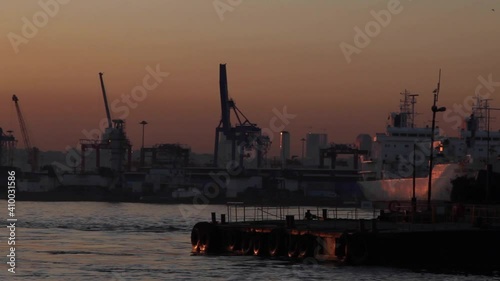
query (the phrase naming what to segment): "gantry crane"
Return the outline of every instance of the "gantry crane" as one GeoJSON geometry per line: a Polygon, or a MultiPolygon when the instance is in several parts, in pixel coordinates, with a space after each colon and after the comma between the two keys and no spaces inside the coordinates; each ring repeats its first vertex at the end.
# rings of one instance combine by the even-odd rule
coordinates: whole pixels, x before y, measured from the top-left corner
{"type": "Polygon", "coordinates": [[[18,102],[19,100],[17,96],[13,94],[12,99],[14,101],[22,134],[26,151],[27,151],[28,157],[28,164],[30,164],[32,172],[36,171],[38,167],[38,150],[36,147],[32,146],[29,136],[26,124],[21,110],[18,102]]]}
{"type": "Polygon", "coordinates": [[[256,151],[257,167],[261,167],[263,158],[264,158],[270,144],[270,140],[268,136],[262,135],[262,130],[257,124],[251,123],[247,117],[237,108],[235,102],[229,98],[228,89],[226,66],[225,64],[220,64],[219,69],[219,79],[221,106],[221,119],[215,133],[214,166],[221,165],[225,167],[227,163],[220,163],[219,154],[219,143],[221,139],[231,143],[230,154],[230,161],[236,161],[243,168],[243,160],[247,155],[245,152],[246,149],[252,149],[256,151]],[[231,123],[231,109],[238,120],[234,127],[231,123]]]}

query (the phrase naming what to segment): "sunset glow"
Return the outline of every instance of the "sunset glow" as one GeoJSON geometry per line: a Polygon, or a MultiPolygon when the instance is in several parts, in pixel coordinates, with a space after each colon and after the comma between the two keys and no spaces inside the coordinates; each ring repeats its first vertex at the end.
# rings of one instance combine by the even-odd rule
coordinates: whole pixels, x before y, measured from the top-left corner
{"type": "MultiPolygon", "coordinates": [[[[190,145],[195,152],[213,152],[214,130],[220,119],[218,72],[219,63],[227,63],[229,94],[249,119],[263,128],[269,127],[274,107],[298,115],[285,129],[291,133],[292,154],[300,156],[300,139],[309,131],[328,133],[329,141],[351,144],[359,133],[384,132],[388,112],[397,111],[401,92],[405,89],[421,94],[417,106],[419,124],[429,124],[434,89],[439,69],[443,71],[440,104],[451,109],[467,101],[467,96],[473,96],[479,83],[478,78],[492,76],[492,81],[500,81],[499,35],[500,13],[492,11],[495,1],[400,1],[401,12],[392,15],[389,23],[347,62],[339,44],[343,42],[354,45],[355,27],[364,30],[367,23],[374,20],[373,13],[386,9],[389,1],[315,1],[306,0],[284,1],[243,1],[220,16],[212,1],[162,0],[94,1],[59,1],[58,11],[30,38],[23,36],[24,18],[31,22],[42,9],[38,1],[2,1],[0,5],[2,66],[0,72],[0,96],[3,102],[0,114],[0,126],[5,130],[12,129],[17,138],[21,136],[11,96],[15,93],[19,98],[34,144],[44,150],[63,150],[70,146],[74,147],[90,131],[99,128],[99,123],[105,116],[98,74],[103,71],[110,103],[128,108],[112,112],[114,118],[126,118],[127,132],[135,148],[140,147],[142,127],[139,122],[147,119],[145,145],[161,143],[180,143],[190,145]],[[157,67],[168,74],[139,101],[127,104],[122,95],[131,95],[134,87],[142,85],[148,69],[157,67]],[[27,40],[14,47],[12,33],[27,40]]],[[[449,135],[457,135],[453,110],[447,121],[438,115],[438,125],[449,135]]],[[[497,84],[490,89],[493,106],[500,107],[496,94],[500,89],[497,84]]],[[[272,146],[272,154],[278,154],[278,132],[272,146]]],[[[492,122],[492,128],[498,130],[498,118],[492,122]]],[[[483,95],[489,90],[484,86],[483,95]]]]}

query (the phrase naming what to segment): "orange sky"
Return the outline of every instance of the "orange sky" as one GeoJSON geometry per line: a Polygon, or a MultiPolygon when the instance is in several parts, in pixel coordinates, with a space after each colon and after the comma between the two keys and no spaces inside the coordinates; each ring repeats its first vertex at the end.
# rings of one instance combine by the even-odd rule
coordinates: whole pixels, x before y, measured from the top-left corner
{"type": "MultiPolygon", "coordinates": [[[[126,115],[128,134],[136,148],[140,146],[141,120],[147,120],[146,144],[177,142],[190,145],[195,152],[212,152],[215,129],[220,119],[218,79],[218,63],[227,63],[230,95],[249,119],[263,128],[268,127],[273,114],[272,109],[286,106],[289,113],[298,114],[286,128],[292,135],[292,154],[300,154],[300,138],[309,131],[328,132],[330,142],[352,142],[359,133],[383,132],[388,113],[398,109],[400,94],[405,88],[421,94],[416,109],[422,113],[417,119],[419,125],[430,121],[430,106],[439,68],[443,69],[440,105],[452,108],[454,103],[462,104],[467,96],[474,95],[479,76],[488,77],[491,73],[493,81],[500,81],[500,2],[487,0],[419,1],[400,0],[399,14],[392,14],[390,22],[348,63],[339,46],[343,42],[354,45],[355,26],[363,28],[374,19],[371,11],[387,10],[387,1],[280,0],[256,1],[245,0],[219,17],[213,3],[238,3],[225,0],[96,0],[76,1],[60,0],[57,12],[30,38],[23,37],[28,42],[19,45],[17,55],[11,41],[12,33],[23,36],[24,18],[33,23],[33,15],[44,16],[39,1],[0,1],[0,52],[2,56],[0,71],[0,98],[4,101],[0,110],[0,125],[4,130],[13,129],[17,137],[22,139],[11,97],[14,92],[19,98],[34,144],[44,150],[62,150],[84,138],[82,131],[96,129],[105,114],[97,72],[103,72],[110,102],[130,93],[135,86],[142,85],[146,67],[160,65],[161,71],[171,73],[126,115]]],[[[500,108],[500,86],[495,86],[497,92],[491,92],[492,105],[500,108]]],[[[440,117],[439,125],[450,135],[454,135],[451,125],[440,117]]],[[[49,3],[57,0],[40,0],[49,3]]],[[[275,141],[274,150],[280,146],[275,141]]]]}

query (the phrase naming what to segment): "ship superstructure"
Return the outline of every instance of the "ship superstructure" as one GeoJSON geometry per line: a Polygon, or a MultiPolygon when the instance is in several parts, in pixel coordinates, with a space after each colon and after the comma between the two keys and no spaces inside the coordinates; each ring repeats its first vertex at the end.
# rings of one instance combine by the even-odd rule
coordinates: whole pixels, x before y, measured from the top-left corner
{"type": "MultiPolygon", "coordinates": [[[[412,176],[414,160],[413,156],[415,153],[415,165],[417,172],[417,176],[423,177],[428,174],[428,160],[430,153],[432,128],[428,126],[424,127],[418,127],[415,123],[415,107],[417,94],[413,94],[406,90],[401,93],[402,97],[400,101],[400,111],[391,113],[388,118],[389,123],[386,127],[386,133],[377,133],[373,139],[372,148],[369,158],[362,161],[365,176],[375,179],[402,178],[412,176]]],[[[443,137],[438,127],[434,133],[434,141],[432,148],[439,148],[441,141],[443,137]]]]}
{"type": "Polygon", "coordinates": [[[450,200],[451,190],[451,180],[457,176],[458,165],[449,161],[442,153],[444,137],[439,128],[435,128],[434,134],[431,126],[420,127],[415,124],[415,107],[417,95],[405,90],[400,101],[400,110],[389,115],[385,133],[379,133],[373,138],[371,151],[368,157],[361,160],[362,166],[360,172],[365,180],[359,182],[364,197],[370,201],[390,201],[394,200],[409,201],[413,195],[413,188],[415,184],[415,195],[418,200],[424,200],[428,197],[430,152],[434,150],[434,162],[431,180],[432,188],[432,200],[446,201],[450,200]]]}
{"type": "Polygon", "coordinates": [[[495,172],[500,172],[500,163],[499,159],[500,153],[500,131],[492,129],[490,125],[491,118],[490,113],[491,110],[499,110],[494,108],[490,107],[490,100],[476,96],[476,102],[472,109],[471,115],[466,117],[460,129],[460,133],[458,138],[450,138],[444,141],[444,154],[454,161],[461,163],[463,168],[467,174],[471,175],[475,173],[479,170],[485,168],[486,164],[490,164],[495,172]]]}

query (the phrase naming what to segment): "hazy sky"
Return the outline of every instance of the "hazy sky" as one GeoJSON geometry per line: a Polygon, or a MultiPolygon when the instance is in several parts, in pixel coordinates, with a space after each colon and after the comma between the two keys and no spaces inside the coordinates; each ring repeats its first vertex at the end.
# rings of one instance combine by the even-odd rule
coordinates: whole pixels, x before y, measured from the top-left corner
{"type": "MultiPolygon", "coordinates": [[[[38,1],[0,1],[0,51],[2,59],[0,65],[0,126],[5,130],[12,129],[21,141],[21,136],[11,96],[15,93],[19,98],[34,144],[43,150],[62,150],[85,137],[81,130],[96,130],[105,113],[97,72],[104,72],[109,101],[122,110],[112,112],[113,118],[126,117],[128,136],[136,147],[140,147],[141,120],[146,120],[146,144],[178,142],[190,145],[195,152],[212,152],[215,128],[220,121],[220,105],[218,84],[218,63],[227,63],[230,96],[251,121],[265,129],[274,115],[273,108],[282,109],[285,105],[289,113],[298,115],[285,127],[292,135],[292,154],[300,154],[300,138],[309,131],[328,133],[330,141],[351,143],[359,133],[384,132],[388,113],[398,109],[401,90],[407,89],[420,94],[417,106],[419,124],[428,124],[431,117],[432,91],[436,87],[438,70],[442,68],[442,84],[439,105],[453,108],[453,104],[463,104],[467,96],[473,96],[481,76],[500,82],[500,2],[491,0],[402,1],[385,26],[373,25],[373,12],[388,11],[388,0],[375,1],[327,0],[155,0],[63,0],[42,0],[38,1]],[[120,99],[142,84],[148,74],[147,67],[154,69],[158,66],[161,71],[170,73],[154,89],[148,90],[144,100],[128,104],[120,99]],[[365,47],[355,43],[355,27],[365,30],[367,24],[372,28],[381,27],[365,47]],[[358,48],[348,63],[340,47],[342,42],[358,48]],[[52,3],[45,13],[39,3],[52,3]],[[35,23],[35,32],[28,27],[35,23]]],[[[482,95],[493,98],[492,105],[500,108],[500,85],[481,88],[482,95]]],[[[438,123],[449,136],[457,133],[451,128],[458,113],[451,111],[446,122],[441,115],[438,123]]],[[[276,133],[273,148],[279,147],[276,133]]],[[[156,80],[148,80],[150,87],[156,80]]]]}

